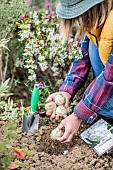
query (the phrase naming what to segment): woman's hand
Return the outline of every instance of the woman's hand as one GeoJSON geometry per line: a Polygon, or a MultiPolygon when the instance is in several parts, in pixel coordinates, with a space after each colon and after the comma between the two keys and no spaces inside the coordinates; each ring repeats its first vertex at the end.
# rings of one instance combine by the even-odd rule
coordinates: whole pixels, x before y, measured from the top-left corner
{"type": "MultiPolygon", "coordinates": [[[[71,97],[71,95],[67,92],[58,92],[51,94],[46,100],[47,103],[53,101],[55,101],[55,97],[59,94],[62,94],[65,98],[66,99],[65,106],[67,109],[69,102],[69,101],[71,97]]],[[[52,121],[54,119],[59,120],[59,116],[56,116],[55,112],[49,111],[48,112],[47,110],[46,115],[51,117],[50,118],[52,121]]]]}
{"type": "Polygon", "coordinates": [[[83,120],[78,119],[78,118],[74,113],[70,115],[61,121],[61,122],[58,126],[59,129],[65,128],[65,131],[62,137],[58,139],[61,143],[63,143],[70,142],[73,137],[74,134],[77,134],[77,132],[79,128],[82,121],[83,120]]]}

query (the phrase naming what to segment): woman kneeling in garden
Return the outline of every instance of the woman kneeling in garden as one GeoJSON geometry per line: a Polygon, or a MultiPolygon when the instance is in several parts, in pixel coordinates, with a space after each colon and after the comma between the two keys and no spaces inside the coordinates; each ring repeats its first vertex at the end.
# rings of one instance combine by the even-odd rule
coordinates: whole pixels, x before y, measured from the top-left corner
{"type": "MultiPolygon", "coordinates": [[[[80,46],[83,57],[82,59],[76,60],[71,64],[70,68],[66,77],[58,92],[52,94],[47,98],[46,102],[54,101],[56,94],[61,93],[66,99],[66,107],[68,106],[69,100],[72,100],[74,96],[77,92],[83,85],[88,75],[89,70],[91,64],[94,74],[95,78],[86,90],[81,100],[74,108],[73,113],[65,118],[61,122],[58,126],[59,130],[65,127],[65,131],[63,136],[58,140],[63,143],[68,142],[72,139],[73,135],[76,134],[82,121],[89,123],[91,123],[100,115],[113,119],[113,9],[112,11],[113,5],[113,0],[92,0],[94,1],[88,0],[61,0],[56,9],[57,15],[62,18],[61,23],[61,33],[62,37],[66,39],[69,35],[76,21],[79,24],[78,37],[82,37],[80,42],[80,46]]],[[[47,116],[50,116],[51,119],[58,119],[54,112],[47,111],[47,116]]]]}

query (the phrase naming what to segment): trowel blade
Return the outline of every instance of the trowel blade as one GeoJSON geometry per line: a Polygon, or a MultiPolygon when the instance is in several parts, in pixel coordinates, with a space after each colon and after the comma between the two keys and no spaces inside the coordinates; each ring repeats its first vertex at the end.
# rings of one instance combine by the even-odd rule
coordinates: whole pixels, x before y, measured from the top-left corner
{"type": "Polygon", "coordinates": [[[23,115],[23,126],[22,131],[25,132],[35,132],[33,131],[38,130],[39,122],[39,114],[32,114],[28,115],[23,115]]]}

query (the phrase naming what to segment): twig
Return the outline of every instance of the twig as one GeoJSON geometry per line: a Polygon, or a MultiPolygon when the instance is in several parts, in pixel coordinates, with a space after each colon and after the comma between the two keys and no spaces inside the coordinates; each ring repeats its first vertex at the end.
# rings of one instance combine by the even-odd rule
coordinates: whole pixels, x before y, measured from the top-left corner
{"type": "Polygon", "coordinates": [[[0,48],[0,83],[4,82],[3,81],[3,79],[2,74],[3,76],[2,67],[2,50],[0,48]]]}
{"type": "Polygon", "coordinates": [[[14,65],[14,67],[11,79],[10,84],[10,89],[12,85],[13,83],[14,77],[15,73],[14,75],[16,68],[14,65]]]}
{"type": "Polygon", "coordinates": [[[8,54],[6,58],[5,66],[3,74],[3,80],[1,81],[5,81],[6,77],[7,68],[8,62],[8,57],[9,59],[8,54]]]}

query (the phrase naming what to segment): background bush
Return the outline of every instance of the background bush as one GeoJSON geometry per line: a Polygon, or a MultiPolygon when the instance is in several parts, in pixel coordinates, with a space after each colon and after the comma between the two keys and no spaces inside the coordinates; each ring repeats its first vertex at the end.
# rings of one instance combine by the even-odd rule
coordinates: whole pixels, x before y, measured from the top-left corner
{"type": "Polygon", "coordinates": [[[14,76],[15,68],[15,64],[16,60],[21,54],[23,49],[22,44],[21,46],[19,42],[18,44],[18,39],[17,28],[16,24],[15,24],[18,19],[21,15],[25,14],[29,9],[28,5],[25,0],[3,0],[5,1],[0,0],[0,39],[5,39],[3,38],[10,39],[10,40],[7,45],[9,51],[4,50],[3,53],[2,60],[3,64],[2,67],[4,70],[4,65],[6,60],[8,60],[7,69],[7,77],[12,77],[14,76]]]}
{"type": "Polygon", "coordinates": [[[9,51],[4,49],[2,52],[2,70],[5,70],[6,75],[4,79],[11,78],[11,84],[15,87],[13,91],[16,95],[22,98],[26,98],[28,99],[34,84],[41,81],[44,85],[43,91],[48,89],[48,93],[40,93],[45,95],[41,98],[45,99],[50,92],[56,91],[62,82],[66,74],[70,64],[75,58],[81,57],[79,49],[74,41],[73,37],[70,37],[66,43],[62,42],[59,38],[59,22],[54,10],[58,1],[47,1],[43,0],[43,1],[36,0],[30,1],[32,0],[8,0],[2,1],[1,0],[0,17],[2,21],[0,27],[1,31],[0,35],[0,39],[5,38],[10,40],[7,44],[9,51]],[[24,91],[23,93],[17,93],[18,89],[20,91],[24,91]],[[44,8],[41,11],[40,8],[44,8]],[[26,90],[28,94],[25,93],[26,90]]]}

